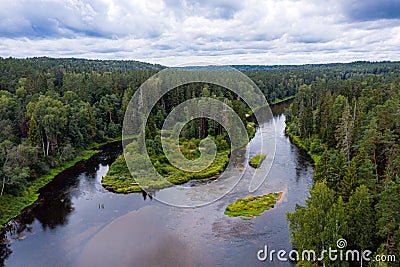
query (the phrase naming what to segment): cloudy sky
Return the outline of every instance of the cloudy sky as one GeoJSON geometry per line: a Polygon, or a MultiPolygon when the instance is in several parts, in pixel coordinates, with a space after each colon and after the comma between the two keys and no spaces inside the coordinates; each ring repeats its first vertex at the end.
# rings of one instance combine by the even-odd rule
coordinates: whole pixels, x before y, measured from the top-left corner
{"type": "Polygon", "coordinates": [[[0,0],[0,57],[24,57],[41,56],[90,58],[95,59],[133,59],[170,66],[195,62],[209,62],[221,64],[289,64],[343,62],[362,60],[380,61],[385,60],[400,60],[400,0],[216,0],[72,0],[0,0]]]}

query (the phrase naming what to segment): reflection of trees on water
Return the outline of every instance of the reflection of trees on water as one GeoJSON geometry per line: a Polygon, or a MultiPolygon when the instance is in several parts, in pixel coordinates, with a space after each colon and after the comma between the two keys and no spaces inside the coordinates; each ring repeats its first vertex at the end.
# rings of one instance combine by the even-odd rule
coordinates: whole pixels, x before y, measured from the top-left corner
{"type": "Polygon", "coordinates": [[[278,104],[272,105],[270,106],[271,110],[274,115],[283,114],[285,113],[286,109],[290,107],[290,106],[293,101],[292,100],[288,100],[288,101],[278,104]]]}
{"type": "Polygon", "coordinates": [[[308,166],[309,168],[309,163],[311,160],[311,159],[307,154],[296,147],[297,151],[298,150],[296,154],[295,152],[296,157],[295,162],[296,168],[295,166],[296,172],[296,182],[299,182],[299,179],[305,177],[309,171],[308,166]]]}
{"type": "Polygon", "coordinates": [[[147,194],[145,191],[141,191],[142,193],[142,195],[145,202],[148,196],[151,201],[152,199],[153,198],[151,194],[147,194]]]}
{"type": "Polygon", "coordinates": [[[36,208],[34,212],[35,213],[35,217],[39,220],[44,230],[47,228],[53,229],[57,226],[66,224],[68,221],[68,215],[74,210],[71,200],[68,195],[64,195],[59,197],[54,199],[54,198],[47,201],[42,205],[36,208]]]}
{"type": "Polygon", "coordinates": [[[8,240],[6,239],[4,234],[1,234],[0,237],[0,266],[5,266],[5,261],[12,252],[13,251],[9,248],[10,246],[11,245],[7,244],[8,240]]]}
{"type": "Polygon", "coordinates": [[[42,225],[43,229],[49,228],[53,230],[56,226],[68,223],[68,217],[74,209],[71,199],[85,193],[84,190],[79,190],[77,189],[83,187],[79,184],[83,182],[89,184],[96,183],[96,175],[99,170],[101,165],[110,165],[121,153],[121,145],[113,143],[104,147],[102,152],[94,156],[91,160],[83,162],[80,166],[64,172],[57,177],[57,181],[52,182],[44,194],[44,199],[40,206],[37,206],[34,210],[34,216],[39,220],[42,225]],[[83,170],[87,170],[86,171],[82,173],[83,170]]]}
{"type": "MultiPolygon", "coordinates": [[[[76,190],[80,187],[83,180],[89,184],[96,183],[96,174],[102,164],[104,166],[111,164],[122,152],[122,147],[120,142],[107,145],[102,148],[103,151],[96,155],[90,160],[79,163],[73,167],[61,173],[53,179],[53,181],[38,191],[41,195],[39,201],[33,206],[27,209],[18,217],[7,224],[5,233],[0,234],[0,266],[4,266],[6,259],[14,252],[10,249],[11,243],[19,239],[23,239],[32,232],[32,226],[36,218],[40,223],[43,230],[50,229],[54,229],[58,226],[64,225],[68,223],[68,218],[74,210],[71,199],[79,194],[83,194],[82,190],[76,190]]],[[[148,197],[143,194],[144,198],[148,197]]]]}

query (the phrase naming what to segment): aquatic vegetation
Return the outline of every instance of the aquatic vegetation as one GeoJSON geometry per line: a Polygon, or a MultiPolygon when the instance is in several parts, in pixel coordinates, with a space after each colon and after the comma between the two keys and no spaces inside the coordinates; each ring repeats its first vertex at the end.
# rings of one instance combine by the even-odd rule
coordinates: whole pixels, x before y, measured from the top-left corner
{"type": "Polygon", "coordinates": [[[249,164],[251,166],[254,168],[259,168],[264,160],[266,159],[266,155],[264,154],[260,154],[258,155],[257,155],[250,159],[249,164]]]}
{"type": "Polygon", "coordinates": [[[106,189],[116,193],[123,193],[140,192],[141,190],[140,186],[136,182],[132,177],[127,166],[123,154],[115,160],[110,167],[109,171],[105,177],[103,177],[101,183],[106,189]]]}
{"type": "MultiPolygon", "coordinates": [[[[218,151],[214,160],[208,167],[201,171],[195,172],[189,172],[177,169],[167,162],[163,162],[160,158],[153,161],[156,169],[163,177],[158,176],[142,178],[140,175],[141,168],[138,168],[138,173],[130,173],[125,161],[124,155],[121,155],[110,167],[109,171],[106,176],[102,178],[102,185],[108,190],[117,193],[126,193],[139,192],[142,190],[139,184],[146,187],[148,189],[159,189],[167,187],[173,184],[182,184],[193,179],[202,179],[211,177],[220,174],[225,168],[229,162],[229,150],[225,150],[221,151],[218,151]],[[138,176],[138,180],[134,178],[138,176]]],[[[137,164],[140,165],[140,157],[136,155],[130,155],[132,164],[136,163],[132,161],[137,161],[137,164]]]]}
{"type": "Polygon", "coordinates": [[[259,215],[266,210],[273,208],[277,201],[279,201],[282,195],[282,192],[275,193],[270,193],[265,195],[259,196],[250,196],[246,198],[236,200],[235,202],[227,206],[224,213],[229,216],[233,217],[242,216],[249,218],[251,218],[259,215]]]}

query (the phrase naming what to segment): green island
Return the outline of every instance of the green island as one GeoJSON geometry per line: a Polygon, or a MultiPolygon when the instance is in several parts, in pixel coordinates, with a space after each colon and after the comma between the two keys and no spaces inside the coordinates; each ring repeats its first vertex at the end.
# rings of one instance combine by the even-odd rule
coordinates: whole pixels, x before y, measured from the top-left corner
{"type": "Polygon", "coordinates": [[[259,215],[266,210],[273,208],[277,201],[281,200],[282,192],[276,192],[274,193],[270,193],[265,195],[257,196],[251,196],[242,199],[238,199],[233,203],[227,206],[224,213],[229,216],[234,217],[242,216],[246,218],[252,218],[259,215]]]}
{"type": "MultiPolygon", "coordinates": [[[[179,149],[185,158],[191,161],[198,159],[201,155],[199,146],[201,141],[205,138],[211,138],[217,147],[217,151],[215,157],[209,166],[204,166],[201,171],[186,171],[178,169],[171,164],[165,155],[161,144],[161,137],[168,145],[171,145],[170,133],[164,132],[162,138],[160,129],[162,128],[163,117],[160,113],[158,118],[154,115],[150,115],[146,125],[145,135],[146,149],[151,162],[155,169],[159,173],[152,173],[152,167],[146,164],[147,157],[139,147],[137,140],[144,137],[132,136],[133,140],[126,148],[124,155],[122,155],[111,165],[107,174],[103,177],[101,182],[104,188],[115,193],[128,193],[139,192],[143,189],[148,190],[155,190],[171,186],[185,183],[193,179],[201,179],[210,178],[223,172],[229,162],[231,147],[227,133],[213,120],[203,120],[195,119],[186,124],[182,130],[179,140],[179,149]],[[128,163],[132,172],[130,172],[126,162],[128,163]]],[[[232,106],[240,116],[241,120],[245,123],[248,139],[241,141],[240,146],[246,145],[250,139],[254,137],[256,130],[255,123],[247,120],[251,117],[251,110],[246,109],[242,102],[234,101],[232,106]]],[[[210,88],[205,84],[201,91],[201,95],[209,95],[210,88]]]]}
{"type": "MultiPolygon", "coordinates": [[[[161,173],[167,173],[161,176],[163,179],[153,179],[150,183],[146,182],[147,189],[161,189],[170,186],[170,183],[178,185],[193,179],[201,179],[208,178],[220,174],[225,168],[229,161],[229,151],[225,150],[217,153],[216,157],[211,165],[203,171],[195,172],[188,172],[180,170],[167,163],[160,165],[158,162],[157,170],[161,173]]],[[[132,176],[126,164],[124,155],[121,155],[110,167],[110,169],[106,176],[103,177],[102,182],[103,187],[110,191],[117,193],[127,193],[140,192],[143,190],[132,176]]]]}
{"type": "Polygon", "coordinates": [[[266,159],[266,155],[264,154],[260,154],[258,155],[257,155],[251,158],[249,162],[249,165],[254,168],[259,168],[264,160],[266,159]]]}
{"type": "MultiPolygon", "coordinates": [[[[230,149],[228,143],[221,135],[213,138],[218,148],[215,158],[209,166],[201,171],[191,172],[180,170],[171,165],[164,154],[156,147],[160,145],[159,139],[155,138],[156,142],[150,142],[153,147],[148,147],[149,155],[151,162],[159,174],[152,177],[147,173],[145,179],[141,180],[143,177],[139,171],[144,168],[140,166],[143,157],[136,149],[135,143],[128,145],[126,151],[128,151],[127,155],[132,164],[138,164],[138,173],[130,173],[125,160],[125,156],[121,155],[116,161],[112,163],[108,172],[102,179],[102,183],[103,187],[110,191],[117,193],[128,193],[139,192],[142,190],[139,184],[149,190],[161,189],[169,186],[172,184],[182,184],[193,179],[200,179],[209,178],[219,174],[223,171],[229,162],[230,149]]],[[[194,138],[190,139],[180,138],[180,150],[185,157],[190,160],[195,160],[200,156],[200,152],[198,146],[201,140],[194,138]]],[[[250,124],[249,129],[254,129],[254,125],[250,124]]]]}

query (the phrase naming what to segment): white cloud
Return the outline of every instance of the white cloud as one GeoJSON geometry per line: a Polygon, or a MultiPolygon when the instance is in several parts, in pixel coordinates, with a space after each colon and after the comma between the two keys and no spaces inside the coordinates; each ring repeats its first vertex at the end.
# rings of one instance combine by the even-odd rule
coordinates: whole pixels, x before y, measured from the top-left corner
{"type": "MultiPolygon", "coordinates": [[[[347,8],[361,6],[356,4],[346,5],[344,0],[337,1],[307,0],[224,1],[166,0],[145,1],[137,0],[94,0],[86,1],[74,0],[12,1],[0,0],[0,56],[6,57],[11,56],[21,57],[38,56],[133,59],[169,65],[173,65],[191,61],[213,61],[224,64],[290,64],[366,60],[400,60],[400,20],[388,12],[377,18],[377,14],[373,14],[373,19],[367,20],[366,11],[376,3],[369,0],[358,17],[350,16],[347,8]]],[[[391,0],[385,0],[388,7],[393,7],[391,0]]]]}

